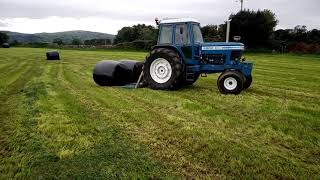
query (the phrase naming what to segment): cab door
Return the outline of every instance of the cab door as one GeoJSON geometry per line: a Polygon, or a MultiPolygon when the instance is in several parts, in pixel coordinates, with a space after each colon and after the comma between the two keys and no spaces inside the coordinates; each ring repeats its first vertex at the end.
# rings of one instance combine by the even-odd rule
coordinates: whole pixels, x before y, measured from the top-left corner
{"type": "Polygon", "coordinates": [[[189,32],[188,29],[188,23],[184,23],[182,24],[176,24],[175,27],[175,36],[174,38],[175,42],[175,46],[179,49],[180,49],[183,54],[185,58],[186,62],[188,62],[188,60],[192,59],[193,54],[192,53],[191,37],[189,32]]]}
{"type": "Polygon", "coordinates": [[[201,49],[200,50],[201,46],[204,43],[201,31],[200,25],[197,23],[198,24],[193,23],[195,24],[191,24],[191,32],[192,36],[193,52],[193,59],[192,64],[197,64],[200,58],[201,54],[200,55],[201,49]]]}

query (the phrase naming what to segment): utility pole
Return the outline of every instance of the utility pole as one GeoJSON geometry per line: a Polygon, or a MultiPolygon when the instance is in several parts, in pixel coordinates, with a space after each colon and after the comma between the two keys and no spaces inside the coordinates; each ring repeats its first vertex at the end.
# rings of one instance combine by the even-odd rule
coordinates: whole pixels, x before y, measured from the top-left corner
{"type": "Polygon", "coordinates": [[[239,12],[243,11],[243,8],[244,0],[236,0],[236,2],[240,2],[241,6],[241,11],[239,12]]]}
{"type": "Polygon", "coordinates": [[[240,0],[241,4],[241,11],[243,11],[243,1],[245,0],[240,0]]]}

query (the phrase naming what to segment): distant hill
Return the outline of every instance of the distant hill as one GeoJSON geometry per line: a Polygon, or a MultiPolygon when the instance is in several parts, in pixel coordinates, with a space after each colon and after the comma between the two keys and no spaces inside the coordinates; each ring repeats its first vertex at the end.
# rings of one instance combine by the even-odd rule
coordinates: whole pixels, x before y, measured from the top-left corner
{"type": "Polygon", "coordinates": [[[76,30],[78,31],[70,31],[51,33],[42,33],[28,34],[15,32],[5,31],[8,34],[9,38],[9,42],[14,42],[12,41],[16,40],[21,43],[32,43],[37,42],[48,43],[52,43],[54,39],[58,38],[62,39],[65,43],[71,43],[73,39],[80,39],[81,41],[93,39],[109,39],[113,41],[115,37],[115,35],[103,33],[87,31],[76,30]]]}

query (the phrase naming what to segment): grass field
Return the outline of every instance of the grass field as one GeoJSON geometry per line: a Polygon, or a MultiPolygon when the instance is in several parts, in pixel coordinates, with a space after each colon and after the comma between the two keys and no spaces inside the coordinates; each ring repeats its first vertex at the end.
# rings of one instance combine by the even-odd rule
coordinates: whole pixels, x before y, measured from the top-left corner
{"type": "Polygon", "coordinates": [[[142,52],[100,51],[83,51],[61,50],[62,61],[45,61],[45,49],[12,48],[0,50],[0,179],[51,179],[56,178],[69,179],[112,178],[129,179],[166,178],[255,179],[320,179],[320,56],[310,56],[249,54],[245,57],[254,61],[253,83],[252,87],[238,96],[220,94],[216,85],[217,75],[211,75],[206,78],[200,78],[194,86],[175,91],[156,91],[144,88],[135,90],[105,87],[99,87],[92,81],[92,68],[97,61],[104,59],[119,59],[126,58],[143,60],[146,54],[142,52]]]}

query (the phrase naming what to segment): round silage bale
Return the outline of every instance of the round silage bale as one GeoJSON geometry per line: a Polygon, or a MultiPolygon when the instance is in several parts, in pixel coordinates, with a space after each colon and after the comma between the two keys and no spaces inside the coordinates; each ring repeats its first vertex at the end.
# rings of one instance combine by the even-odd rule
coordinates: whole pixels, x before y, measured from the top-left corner
{"type": "Polygon", "coordinates": [[[4,48],[10,48],[10,44],[8,43],[3,43],[2,46],[4,48]]]}
{"type": "Polygon", "coordinates": [[[119,62],[127,67],[130,71],[130,82],[137,82],[138,79],[142,71],[143,63],[144,62],[133,60],[123,60],[119,61],[119,62]]]}
{"type": "Polygon", "coordinates": [[[110,61],[105,60],[98,62],[95,66],[93,72],[93,78],[96,83],[97,84],[101,86],[121,86],[130,83],[131,73],[130,69],[129,69],[123,64],[117,61],[110,61]]]}
{"type": "Polygon", "coordinates": [[[48,60],[60,60],[60,56],[58,51],[50,51],[46,52],[47,61],[48,60]]]}

